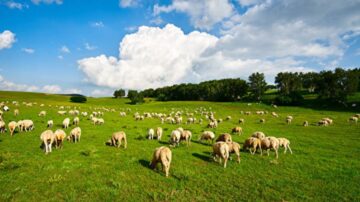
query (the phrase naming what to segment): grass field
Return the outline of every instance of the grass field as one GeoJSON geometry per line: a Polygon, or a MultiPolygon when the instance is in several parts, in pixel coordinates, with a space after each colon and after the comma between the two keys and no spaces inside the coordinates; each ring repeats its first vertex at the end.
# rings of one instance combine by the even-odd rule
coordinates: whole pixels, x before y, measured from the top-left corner
{"type": "MultiPolygon", "coordinates": [[[[17,107],[9,103],[10,112],[5,112],[4,117],[6,123],[13,120],[30,119],[35,122],[35,131],[16,133],[14,137],[10,137],[9,133],[0,134],[0,201],[155,201],[272,201],[360,201],[360,124],[351,124],[346,120],[356,112],[321,111],[297,107],[279,107],[275,109],[268,105],[239,103],[189,102],[160,102],[152,101],[139,105],[129,105],[127,99],[99,98],[89,98],[86,104],[69,103],[69,97],[64,96],[29,93],[0,92],[0,101],[17,101],[21,104],[17,107]],[[216,113],[215,118],[224,118],[230,114],[232,120],[223,122],[213,131],[217,134],[231,131],[241,117],[245,119],[243,126],[244,134],[240,136],[233,135],[233,140],[241,143],[255,131],[262,131],[267,135],[289,138],[293,154],[283,154],[283,149],[280,149],[279,159],[275,160],[274,151],[269,156],[251,155],[246,151],[241,151],[241,164],[236,164],[234,156],[226,169],[212,160],[210,153],[212,149],[211,145],[198,143],[197,140],[202,131],[206,130],[207,120],[203,124],[181,125],[163,124],[157,119],[148,119],[136,122],[133,117],[134,112],[168,112],[175,111],[192,112],[199,107],[211,108],[216,113]],[[80,111],[92,112],[94,107],[114,108],[117,112],[104,112],[105,125],[95,126],[84,117],[80,117],[80,126],[82,130],[81,143],[65,142],[63,150],[55,150],[47,156],[40,148],[40,133],[46,129],[47,120],[53,119],[55,124],[53,130],[61,127],[62,120],[67,116],[58,116],[56,106],[80,107],[80,111]],[[148,164],[156,147],[167,144],[171,130],[180,126],[193,132],[193,142],[188,148],[184,143],[177,148],[172,148],[173,156],[169,179],[161,172],[149,169],[148,164]],[[128,149],[105,146],[104,142],[109,139],[112,133],[124,129],[128,138],[128,149]],[[161,142],[146,139],[147,129],[161,126],[165,131],[161,142]],[[281,117],[275,118],[270,115],[241,115],[241,111],[253,111],[257,110],[275,111],[281,117]],[[334,118],[334,124],[325,128],[314,124],[323,117],[334,118]],[[130,107],[131,111],[126,117],[120,117],[118,112],[130,107]],[[291,115],[295,118],[291,125],[284,124],[286,115],[291,115]],[[39,103],[31,107],[23,106],[23,101],[39,103]],[[16,107],[21,111],[19,117],[14,117],[13,111],[16,107]],[[46,118],[37,116],[42,109],[47,111],[46,118]],[[303,120],[309,120],[310,127],[302,127],[303,120]],[[259,124],[260,118],[266,118],[266,124],[259,124]],[[42,102],[45,106],[39,107],[42,102]]],[[[70,132],[72,125],[66,132],[70,132]]]]}

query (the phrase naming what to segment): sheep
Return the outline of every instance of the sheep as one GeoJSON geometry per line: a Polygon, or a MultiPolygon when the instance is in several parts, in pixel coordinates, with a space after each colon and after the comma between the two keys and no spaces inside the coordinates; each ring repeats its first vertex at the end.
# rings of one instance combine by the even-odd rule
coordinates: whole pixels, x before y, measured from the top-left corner
{"type": "Polygon", "coordinates": [[[10,134],[12,137],[17,126],[17,122],[13,121],[12,121],[8,124],[9,132],[10,130],[10,134]]]}
{"type": "Polygon", "coordinates": [[[78,126],[80,121],[79,117],[75,117],[73,120],[73,124],[77,126],[78,126]]]}
{"type": "Polygon", "coordinates": [[[63,142],[66,137],[66,135],[65,131],[61,130],[62,129],[57,129],[54,133],[56,140],[56,148],[63,148],[63,142]]]}
{"type": "Polygon", "coordinates": [[[53,127],[53,120],[49,120],[48,122],[47,120],[47,128],[49,128],[53,127]]]}
{"type": "Polygon", "coordinates": [[[226,119],[227,121],[232,119],[232,117],[231,116],[227,116],[226,119]]]}
{"type": "Polygon", "coordinates": [[[6,123],[4,121],[0,121],[0,132],[3,133],[6,131],[6,123]]]}
{"type": "Polygon", "coordinates": [[[357,123],[358,121],[358,117],[354,116],[349,118],[349,122],[352,122],[357,123]]]}
{"type": "Polygon", "coordinates": [[[148,139],[152,140],[154,137],[155,132],[154,129],[150,128],[148,131],[148,139]]]}
{"type": "Polygon", "coordinates": [[[58,111],[57,113],[62,116],[62,115],[66,115],[67,112],[65,111],[58,111]]]}
{"type": "Polygon", "coordinates": [[[224,168],[226,168],[226,166],[229,156],[229,145],[225,142],[219,141],[221,142],[216,142],[213,146],[213,158],[215,162],[217,157],[219,160],[220,165],[221,163],[221,159],[224,159],[224,168]]]}
{"type": "Polygon", "coordinates": [[[172,144],[172,146],[177,146],[175,145],[179,146],[179,144],[182,132],[178,129],[174,130],[173,130],[170,136],[170,144],[172,144]]]}
{"type": "Polygon", "coordinates": [[[230,134],[226,133],[222,134],[216,139],[216,142],[232,142],[232,138],[230,134]]]}
{"type": "Polygon", "coordinates": [[[156,132],[157,140],[160,141],[163,133],[163,129],[161,127],[157,127],[156,132]]]}
{"type": "Polygon", "coordinates": [[[251,115],[251,112],[250,111],[246,111],[245,114],[246,115],[251,115]]]}
{"type": "Polygon", "coordinates": [[[277,138],[279,142],[279,147],[283,147],[285,148],[284,153],[285,155],[287,151],[287,149],[289,149],[289,150],[292,155],[292,151],[290,147],[290,141],[288,139],[284,138],[277,138]]]}
{"type": "Polygon", "coordinates": [[[93,124],[96,125],[100,125],[104,124],[104,119],[103,118],[99,118],[93,117],[92,120],[93,124]]]}
{"type": "Polygon", "coordinates": [[[67,129],[69,127],[70,123],[70,119],[68,118],[66,118],[64,119],[62,124],[63,128],[67,129]]]}
{"type": "Polygon", "coordinates": [[[332,125],[333,124],[333,120],[329,118],[326,117],[326,118],[321,119],[325,121],[329,124],[327,125],[332,125]]]}
{"type": "Polygon", "coordinates": [[[46,111],[41,111],[38,115],[39,117],[42,116],[46,116],[46,111]]]}
{"type": "Polygon", "coordinates": [[[279,117],[277,113],[275,112],[270,113],[273,115],[271,116],[277,117],[275,118],[279,117]]]}
{"type": "Polygon", "coordinates": [[[265,123],[265,119],[260,119],[260,123],[264,123],[263,124],[265,123]]]}
{"type": "Polygon", "coordinates": [[[81,133],[81,128],[79,127],[75,127],[77,128],[72,129],[69,135],[70,137],[70,139],[72,139],[74,143],[78,142],[80,141],[81,133]]]}
{"type": "Polygon", "coordinates": [[[258,132],[254,132],[252,135],[252,137],[255,137],[259,139],[264,139],[266,137],[264,133],[263,132],[257,131],[258,132]]]}
{"type": "Polygon", "coordinates": [[[318,126],[327,126],[330,124],[328,122],[324,120],[320,120],[318,123],[318,126]]]}
{"type": "Polygon", "coordinates": [[[274,150],[276,155],[276,160],[278,157],[279,141],[277,138],[273,137],[268,137],[261,139],[261,147],[262,149],[266,149],[268,155],[269,157],[269,150],[272,149],[274,150]]]}
{"type": "Polygon", "coordinates": [[[22,126],[21,126],[24,131],[25,129],[25,133],[26,132],[33,130],[35,128],[34,125],[34,124],[32,120],[24,120],[21,122],[22,126]]]}
{"type": "Polygon", "coordinates": [[[120,147],[123,141],[124,143],[124,147],[126,150],[127,146],[127,142],[126,135],[124,131],[121,131],[117,132],[113,133],[113,134],[110,141],[111,141],[111,145],[116,147],[119,148],[120,148],[120,147]]]}
{"type": "Polygon", "coordinates": [[[187,130],[184,130],[181,134],[180,141],[182,141],[182,140],[186,142],[186,143],[188,147],[191,143],[191,139],[192,135],[191,131],[187,130]]]}
{"type": "Polygon", "coordinates": [[[191,124],[195,123],[196,119],[197,118],[189,117],[187,120],[187,124],[191,124]]]}
{"type": "Polygon", "coordinates": [[[243,132],[242,128],[238,126],[236,127],[235,127],[232,129],[232,133],[238,133],[236,134],[241,135],[243,132]]]}
{"type": "Polygon", "coordinates": [[[80,114],[84,117],[87,117],[88,115],[88,113],[87,112],[83,112],[80,114]]]}
{"type": "Polygon", "coordinates": [[[286,122],[287,124],[291,124],[292,120],[291,118],[286,118],[286,122]]]}
{"type": "Polygon", "coordinates": [[[208,128],[217,128],[218,124],[219,123],[215,120],[216,121],[212,121],[208,124],[208,128]]]}
{"type": "Polygon", "coordinates": [[[245,140],[243,147],[244,150],[249,148],[250,153],[253,155],[254,155],[258,147],[260,150],[260,152],[262,156],[261,140],[259,138],[253,137],[249,137],[249,138],[245,140]],[[253,150],[253,151],[251,150],[252,148],[253,150]]]}
{"type": "Polygon", "coordinates": [[[206,141],[211,140],[212,144],[215,138],[215,134],[211,131],[204,131],[199,139],[199,141],[205,140],[206,141]]]}
{"type": "Polygon", "coordinates": [[[229,153],[235,153],[237,157],[237,162],[240,163],[240,145],[238,143],[234,142],[227,142],[227,144],[229,147],[229,153]]]}
{"type": "Polygon", "coordinates": [[[239,124],[243,124],[245,121],[245,120],[241,118],[240,120],[239,118],[239,124]]]}
{"type": "Polygon", "coordinates": [[[172,153],[170,149],[167,147],[163,146],[155,149],[152,160],[150,164],[150,168],[155,169],[157,164],[160,163],[161,163],[162,167],[162,169],[165,173],[165,176],[168,177],[169,175],[169,171],[172,158],[172,153]]]}
{"type": "Polygon", "coordinates": [[[20,120],[17,122],[17,126],[18,126],[20,132],[22,132],[24,130],[23,126],[23,122],[24,121],[20,120]]]}
{"type": "Polygon", "coordinates": [[[307,127],[309,125],[308,121],[304,121],[303,124],[304,127],[307,127]]]}
{"type": "Polygon", "coordinates": [[[47,130],[45,131],[40,135],[40,139],[44,145],[45,147],[45,154],[49,154],[47,153],[52,152],[52,145],[56,140],[55,141],[55,136],[53,132],[51,130],[47,130]]]}
{"type": "Polygon", "coordinates": [[[19,114],[19,109],[15,109],[14,112],[14,116],[18,116],[19,114]]]}

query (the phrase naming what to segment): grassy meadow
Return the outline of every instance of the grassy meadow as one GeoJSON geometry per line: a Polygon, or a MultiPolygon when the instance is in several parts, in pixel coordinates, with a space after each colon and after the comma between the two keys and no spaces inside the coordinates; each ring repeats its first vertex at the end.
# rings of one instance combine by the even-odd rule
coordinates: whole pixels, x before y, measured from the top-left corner
{"type": "MultiPolygon", "coordinates": [[[[127,99],[100,98],[89,98],[85,104],[71,103],[68,96],[13,92],[0,92],[0,101],[9,101],[10,111],[3,114],[6,124],[13,120],[32,119],[36,127],[33,131],[16,133],[12,138],[8,132],[0,134],[0,201],[177,201],[360,201],[360,124],[350,124],[348,118],[358,112],[328,111],[297,107],[281,107],[275,108],[264,104],[201,102],[163,102],[151,101],[138,105],[129,105],[127,99]],[[243,135],[233,135],[233,140],[242,144],[254,131],[263,131],[266,135],[289,138],[293,154],[283,154],[283,148],[280,149],[279,158],[275,160],[275,153],[271,151],[270,156],[257,154],[253,155],[246,151],[241,151],[241,164],[236,163],[234,155],[226,169],[211,159],[212,145],[204,143],[199,143],[197,139],[203,130],[212,130],[217,135],[226,132],[230,133],[232,128],[238,125],[239,118],[245,118],[245,123],[240,125],[244,131],[243,135]],[[85,111],[89,113],[100,107],[117,110],[114,112],[104,112],[105,125],[95,127],[88,118],[80,116],[80,126],[82,130],[81,142],[75,143],[65,142],[63,149],[54,149],[52,153],[46,156],[40,148],[40,134],[44,131],[48,120],[54,120],[53,131],[61,127],[62,120],[71,115],[61,116],[57,114],[60,106],[77,107],[80,112],[85,111]],[[169,136],[172,130],[180,126],[191,131],[193,135],[192,142],[188,148],[184,143],[176,148],[171,148],[173,157],[168,179],[160,170],[151,170],[148,166],[155,148],[164,145],[168,145],[169,136]],[[199,106],[216,112],[215,117],[224,119],[230,115],[232,120],[221,122],[217,129],[207,129],[207,122],[203,116],[203,124],[186,124],[186,112],[194,112],[199,106]],[[133,117],[134,112],[156,112],[169,113],[173,111],[183,111],[183,125],[161,124],[160,119],[152,118],[136,122],[133,117]],[[105,146],[104,142],[111,137],[112,133],[121,130],[125,131],[128,139],[128,149],[105,146]],[[165,130],[161,142],[146,139],[148,129],[159,126],[165,130]],[[327,127],[316,126],[317,121],[327,116],[334,120],[334,124],[327,127]],[[132,111],[125,117],[120,117],[119,112],[128,108],[132,111]],[[294,117],[292,124],[286,125],[285,118],[288,114],[294,117]],[[265,110],[270,113],[264,115],[254,115],[256,110],[265,110]],[[22,102],[38,102],[32,107],[26,107],[22,102]],[[48,114],[44,117],[38,117],[38,113],[44,109],[48,114]],[[242,115],[240,111],[252,111],[252,115],[242,115]],[[20,110],[20,115],[15,117],[13,112],[16,108],[20,110]],[[310,121],[308,127],[301,126],[304,120],[310,121]],[[280,115],[278,119],[270,115],[273,111],[280,115]],[[19,102],[19,107],[10,103],[15,100],[19,102]],[[266,120],[265,124],[258,123],[261,118],[266,120]]],[[[73,126],[64,131],[68,134],[73,126]]],[[[200,114],[194,115],[199,120],[200,114]]]]}

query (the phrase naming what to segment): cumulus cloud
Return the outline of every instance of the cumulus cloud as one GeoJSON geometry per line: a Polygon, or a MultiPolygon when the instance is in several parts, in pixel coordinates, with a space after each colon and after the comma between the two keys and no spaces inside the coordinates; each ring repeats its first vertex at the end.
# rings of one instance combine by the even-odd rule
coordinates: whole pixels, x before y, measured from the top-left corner
{"type": "Polygon", "coordinates": [[[66,46],[62,46],[60,49],[61,52],[66,53],[70,53],[70,49],[66,46]]]}
{"type": "Polygon", "coordinates": [[[0,76],[0,88],[1,90],[12,91],[26,91],[30,92],[31,91],[36,91],[40,89],[38,87],[33,85],[17,84],[13,82],[6,80],[1,74],[0,76]]]}
{"type": "Polygon", "coordinates": [[[62,92],[65,94],[81,94],[82,92],[82,90],[74,88],[70,88],[72,89],[67,89],[62,92]]]}
{"type": "Polygon", "coordinates": [[[15,35],[15,34],[8,30],[6,30],[1,33],[0,34],[0,50],[3,49],[7,48],[11,48],[13,43],[16,42],[15,35]]]}
{"type": "Polygon", "coordinates": [[[133,7],[138,5],[139,1],[138,3],[138,0],[120,0],[119,2],[119,6],[123,8],[129,7],[133,7]]]}
{"type": "Polygon", "coordinates": [[[84,45],[86,50],[94,50],[98,47],[88,44],[90,43],[85,43],[84,45]]]}
{"type": "Polygon", "coordinates": [[[24,48],[20,49],[24,52],[25,52],[29,54],[32,54],[36,51],[34,49],[28,48],[24,48]]]}
{"type": "Polygon", "coordinates": [[[87,80],[98,85],[113,88],[141,89],[145,87],[159,87],[164,85],[168,85],[183,81],[186,76],[190,73],[193,65],[193,61],[200,56],[203,51],[211,46],[214,46],[218,39],[212,35],[195,31],[188,34],[184,34],[181,29],[173,25],[169,24],[162,28],[141,26],[136,33],[125,36],[120,44],[119,54],[119,59],[114,57],[102,55],[96,57],[86,58],[78,61],[79,67],[86,75],[87,80]]]}
{"type": "Polygon", "coordinates": [[[52,4],[54,3],[60,5],[63,3],[63,0],[31,0],[32,2],[33,3],[37,5],[39,5],[41,3],[48,4],[52,4]]]}
{"type": "Polygon", "coordinates": [[[93,27],[100,28],[101,28],[105,26],[103,22],[101,21],[96,21],[98,22],[93,22],[89,24],[93,27]]]}
{"type": "Polygon", "coordinates": [[[9,1],[5,4],[8,8],[13,9],[17,9],[22,10],[23,8],[27,8],[28,6],[29,5],[18,3],[19,2],[9,1]]]}
{"type": "Polygon", "coordinates": [[[108,96],[112,96],[112,95],[114,91],[115,90],[106,88],[104,89],[95,89],[92,91],[91,91],[90,95],[94,97],[101,97],[108,96]]]}
{"type": "Polygon", "coordinates": [[[184,13],[190,16],[191,24],[196,28],[210,30],[216,23],[220,22],[224,19],[230,17],[233,13],[233,6],[230,1],[226,0],[173,0],[170,5],[160,5],[156,4],[153,9],[154,15],[158,15],[162,13],[168,13],[173,11],[180,12],[184,13]]]}
{"type": "Polygon", "coordinates": [[[43,85],[42,91],[48,93],[52,93],[52,94],[56,93],[60,93],[62,90],[60,86],[56,85],[45,85],[44,87],[43,85]]]}

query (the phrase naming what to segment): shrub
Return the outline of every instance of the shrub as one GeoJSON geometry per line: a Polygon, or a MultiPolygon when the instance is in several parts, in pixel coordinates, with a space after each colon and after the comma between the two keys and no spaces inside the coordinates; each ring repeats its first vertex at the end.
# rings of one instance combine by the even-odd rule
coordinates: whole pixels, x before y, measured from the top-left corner
{"type": "Polygon", "coordinates": [[[84,96],[73,96],[69,99],[73,102],[80,103],[85,103],[87,100],[88,99],[84,96]]]}

